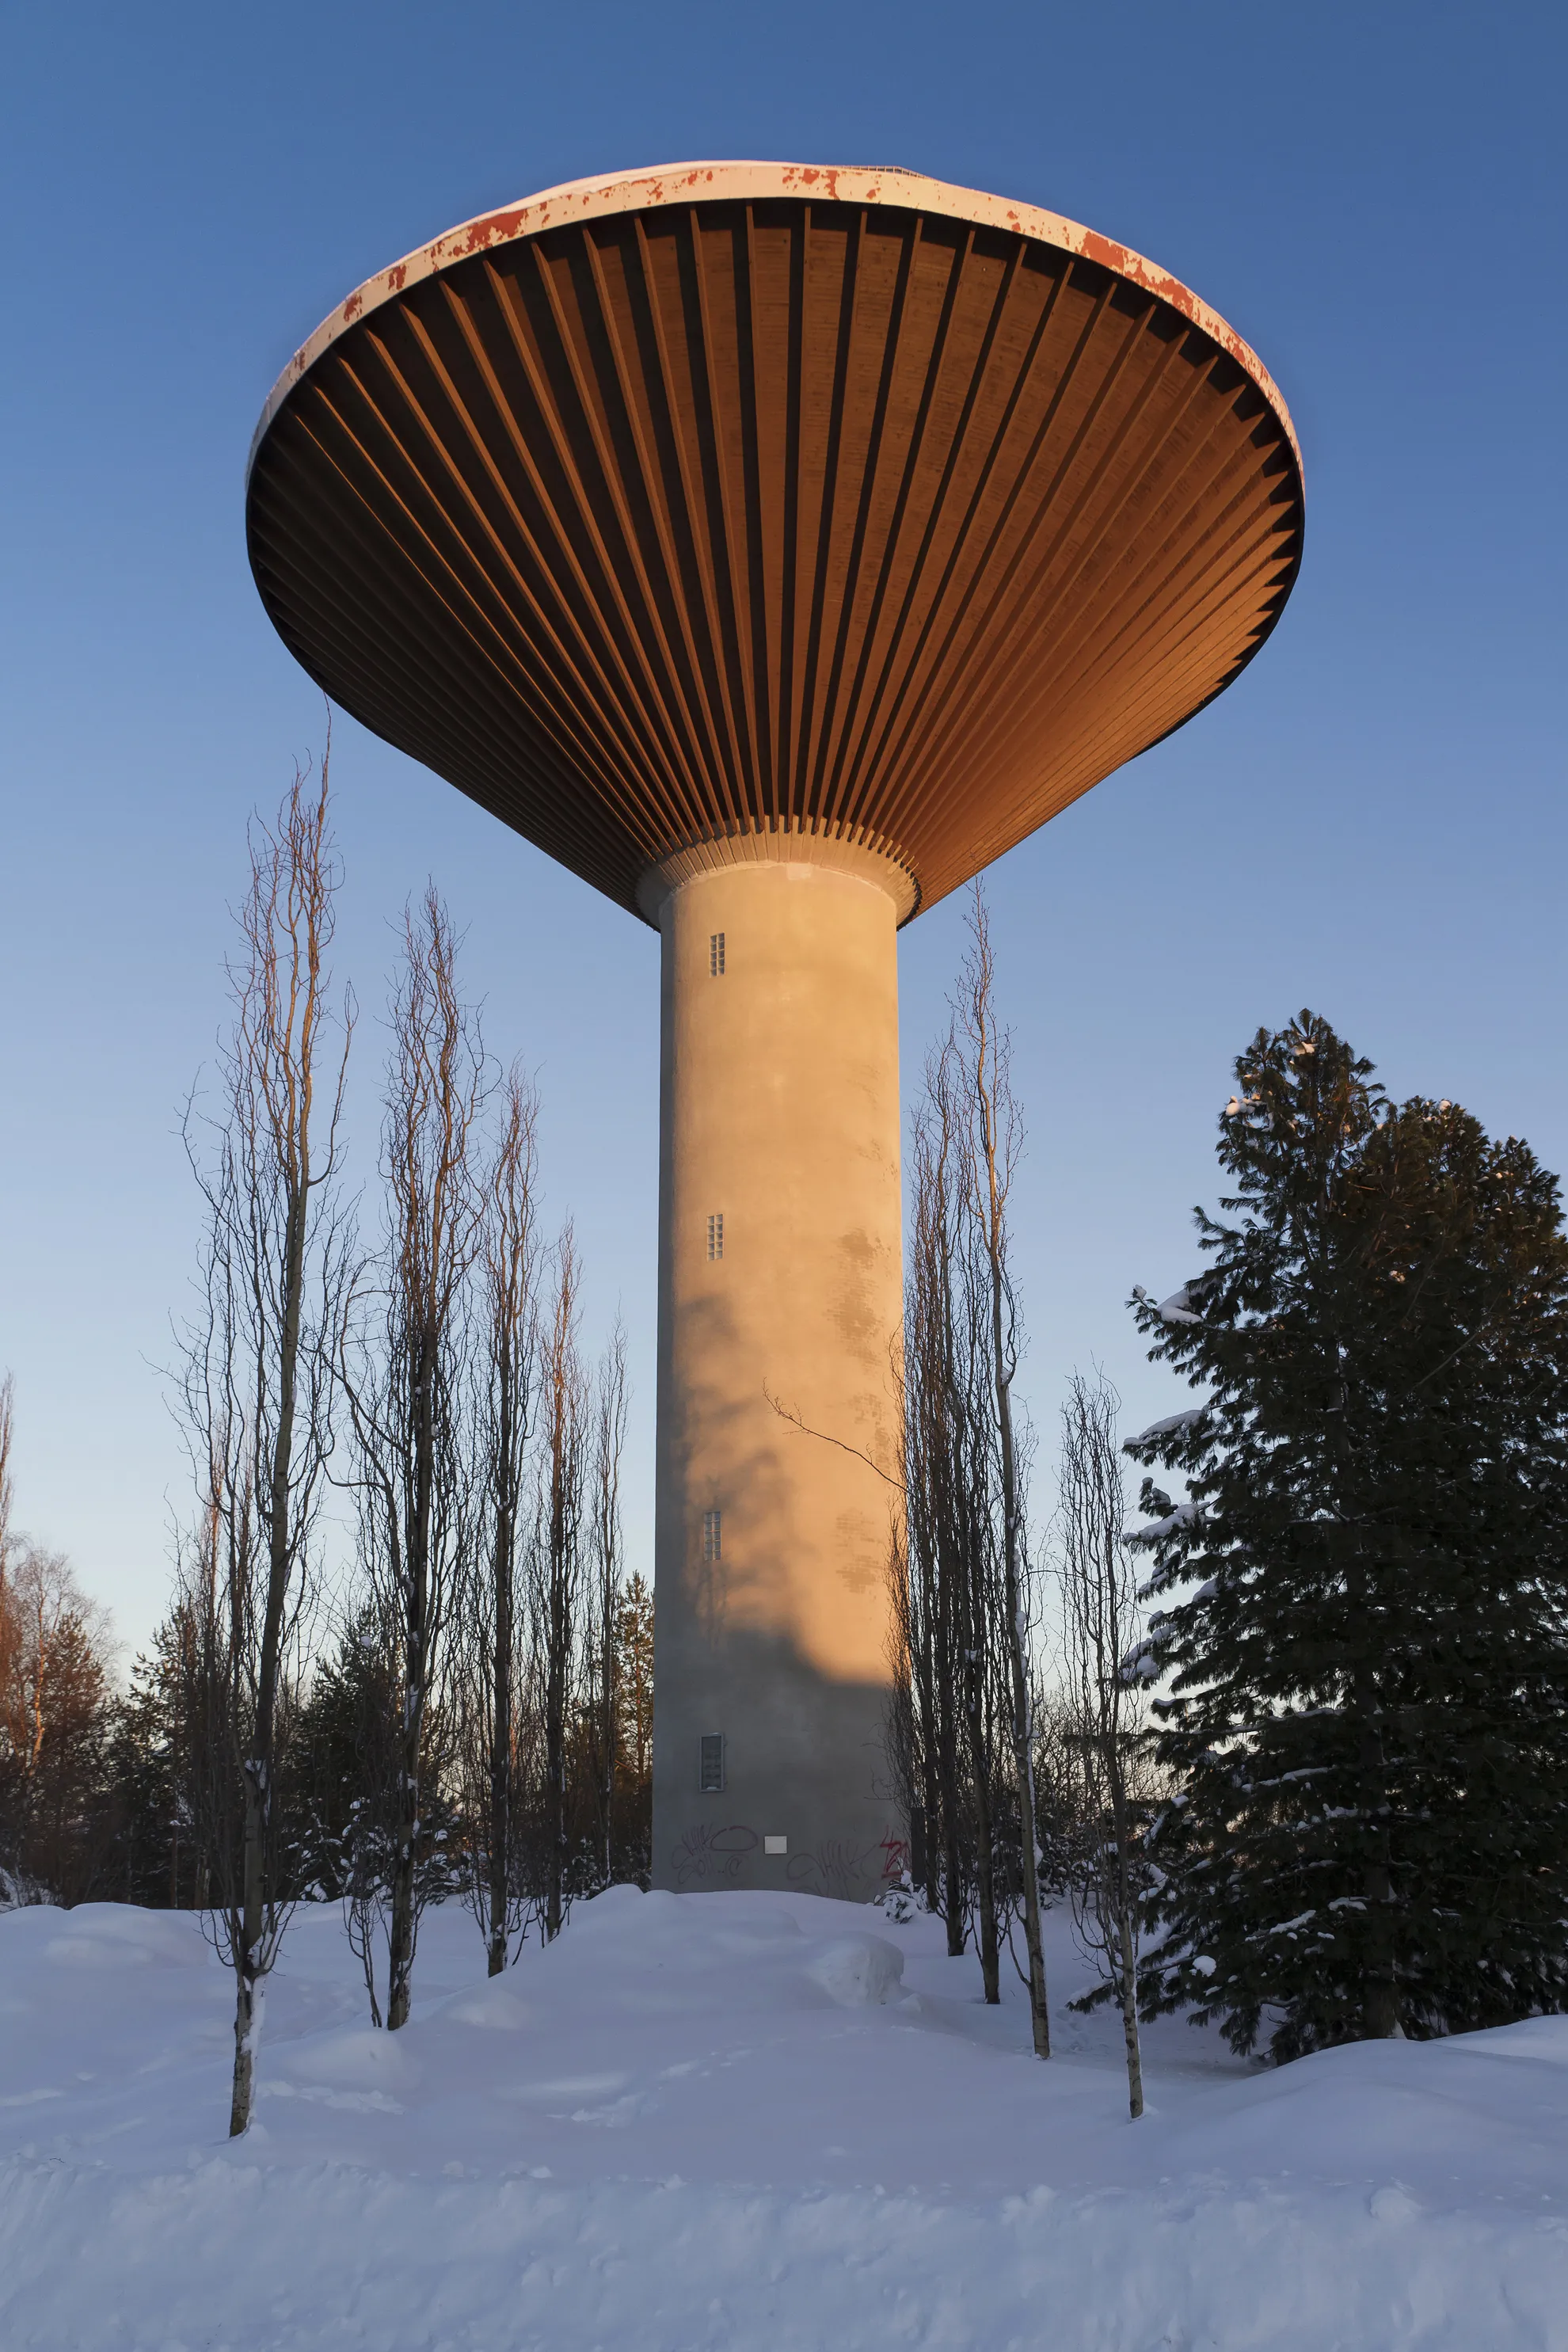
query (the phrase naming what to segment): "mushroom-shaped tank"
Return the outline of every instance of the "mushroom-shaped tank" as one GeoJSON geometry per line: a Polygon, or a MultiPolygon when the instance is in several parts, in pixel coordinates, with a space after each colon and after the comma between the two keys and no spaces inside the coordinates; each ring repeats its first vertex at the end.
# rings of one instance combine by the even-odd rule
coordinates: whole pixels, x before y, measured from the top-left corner
{"type": "Polygon", "coordinates": [[[881,1757],[889,1496],[896,1495],[900,1253],[894,931],[1212,699],[1258,650],[1291,589],[1302,541],[1300,461],[1286,407],[1251,350],[1184,287],[1122,247],[1049,213],[894,170],[715,162],[574,184],[468,223],[367,282],[299,351],[267,403],[251,456],[247,532],[257,583],[284,640],[331,697],[664,935],[654,1874],[666,1885],[776,1884],[865,1893],[900,1862],[905,1831],[881,1757]]]}
{"type": "Polygon", "coordinates": [[[928,906],[1190,716],[1230,681],[1267,635],[1293,583],[1301,541],[1300,469],[1287,410],[1251,350],[1183,286],[1126,249],[1055,215],[898,171],[713,163],[563,187],[460,227],[360,288],[296,355],[267,404],[252,457],[248,508],[251,562],[282,637],[332,698],[629,908],[647,869],[709,836],[801,828],[892,855],[928,906]]]}

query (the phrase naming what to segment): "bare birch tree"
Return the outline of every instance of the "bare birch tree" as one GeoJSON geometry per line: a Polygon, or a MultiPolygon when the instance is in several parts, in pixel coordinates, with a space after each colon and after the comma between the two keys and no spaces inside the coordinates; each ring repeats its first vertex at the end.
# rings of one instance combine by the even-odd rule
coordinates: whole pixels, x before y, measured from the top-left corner
{"type": "Polygon", "coordinates": [[[187,1109],[184,1141],[204,1203],[199,1315],[188,1329],[178,1396],[214,1561],[208,1639],[221,1669],[240,1802],[232,1824],[213,1813],[216,1930],[236,1975],[237,2009],[230,2134],[243,2133],[250,2117],[263,1994],[287,1918],[279,1870],[279,1724],[289,1646],[308,1599],[310,1556],[333,1440],[333,1367],[352,1274],[354,1226],[341,1195],[342,1091],[354,1016],[351,994],[333,1012],[327,965],[341,876],[329,829],[330,741],[313,790],[309,770],[298,772],[274,826],[251,826],[249,889],[237,917],[243,945],[227,968],[234,1019],[220,1055],[222,1112],[209,1124],[187,1109]]]}
{"type": "Polygon", "coordinates": [[[950,1957],[965,1948],[969,1914],[968,1841],[964,1832],[960,1762],[961,1739],[952,1627],[949,1494],[952,1474],[951,1265],[946,1134],[931,1103],[933,1069],[928,1063],[926,1089],[915,1122],[910,1152],[913,1215],[906,1286],[900,1426],[904,1523],[894,1526],[889,1549],[891,1697],[889,1720],[889,1759],[911,1831],[911,1856],[929,1909],[943,1916],[950,1957]]]}
{"type": "Polygon", "coordinates": [[[910,1830],[909,1876],[931,1914],[945,1916],[944,1888],[938,1848],[941,1822],[934,1785],[935,1759],[928,1732],[931,1716],[929,1652],[923,1610],[924,1593],[911,1570],[908,1513],[891,1528],[885,1574],[889,1613],[886,1650],[889,1683],[884,1712],[884,1750],[891,1781],[910,1830]]]}
{"type": "Polygon", "coordinates": [[[1012,1399],[1019,1356],[1018,1313],[1009,1262],[1008,1202],[1023,1134],[1010,1079],[1010,1039],[996,1013],[994,967],[985,901],[976,884],[970,911],[971,945],[957,995],[955,1028],[958,1048],[968,1086],[970,1116],[965,1167],[983,1296],[988,1309],[984,1341],[1001,1522],[1002,1612],[1001,1640],[1008,1686],[1008,1719],[1019,1821],[1023,1908],[1035,2052],[1043,2060],[1051,2054],[1041,1928],[1033,1756],[1030,1582],[1022,1450],[1012,1399]]]}
{"type": "MultiPolygon", "coordinates": [[[[401,1836],[405,1684],[400,1623],[401,1595],[395,1577],[363,1572],[378,1536],[372,1491],[362,1478],[358,1489],[361,1512],[361,1580],[353,1590],[352,1615],[341,1633],[346,1742],[353,1790],[346,1810],[339,1857],[339,1888],[349,1944],[362,1969],[372,2023],[378,2030],[385,2023],[378,1979],[379,1955],[387,1937],[390,1900],[401,1836]]],[[[416,1868],[428,1848],[416,1852],[416,1915],[426,1890],[426,1874],[416,1868]]],[[[428,1735],[420,1748],[422,1779],[433,1763],[428,1735]]]]}
{"type": "Polygon", "coordinates": [[[528,1532],[526,1479],[538,1338],[536,1096],[520,1066],[514,1066],[503,1089],[499,1142],[486,1180],[476,1350],[479,1521],[462,1626],[464,1740],[469,1812],[478,1826],[472,1886],[492,1977],[506,1967],[513,1937],[525,1924],[521,1849],[527,1801],[522,1643],[527,1612],[522,1572],[528,1532]]]}
{"type": "MultiPolygon", "coordinates": [[[[242,1936],[248,1798],[247,1767],[253,1705],[247,1665],[258,1643],[257,1605],[260,1583],[255,1461],[241,1437],[219,1424],[194,1522],[177,1541],[174,1613],[179,1641],[173,1693],[178,1753],[174,1780],[176,1810],[192,1848],[195,1899],[214,1945],[230,1960],[242,1936]]],[[[287,1694],[298,1675],[306,1600],[302,1585],[291,1597],[282,1633],[275,1686],[271,1908],[280,1935],[292,1904],[279,1813],[286,1762],[287,1694]]],[[[254,2052],[258,2045],[266,1979],[261,1977],[252,2000],[251,2052],[245,2089],[254,2098],[254,2052]]]]}
{"type": "Polygon", "coordinates": [[[1000,1944],[1022,1909],[1035,2052],[1049,2057],[1049,2026],[1040,1917],[1039,1824],[1034,1783],[1034,1576],[1026,1531],[1030,1432],[1014,1400],[1022,1337],[1010,1263],[1009,1200],[1023,1134],[1010,1083],[1008,1037],[996,1014],[994,967],[984,902],[976,893],[971,918],[971,947],[954,995],[947,1041],[929,1058],[910,1154],[913,1197],[902,1365],[904,1527],[889,1553],[893,1647],[889,1756],[909,1812],[927,1905],[945,1916],[950,1952],[963,1949],[973,1916],[986,2001],[998,2000],[1000,1944]]]}
{"type": "Polygon", "coordinates": [[[984,1328],[965,1224],[970,1195],[964,1159],[968,1115],[960,1064],[951,1043],[931,1057],[913,1141],[914,1213],[903,1356],[905,1536],[891,1546],[895,1771],[902,1747],[906,1807],[923,1827],[930,1898],[945,1918],[950,1953],[963,1949],[973,1916],[986,2000],[998,2001],[1001,1937],[995,1822],[999,1791],[994,1556],[984,1428],[976,1412],[976,1339],[984,1328]]]}
{"type": "Polygon", "coordinates": [[[388,1222],[378,1304],[343,1351],[343,1379],[355,1435],[363,1562],[380,1635],[392,1648],[395,1711],[386,1905],[387,2029],[406,2023],[430,1825],[426,1816],[427,1748],[442,1695],[451,1606],[466,1566],[475,1512],[466,1420],[467,1283],[480,1244],[482,1198],[473,1162],[489,1079],[477,1017],[458,991],[455,932],[434,887],[405,918],[404,964],[394,999],[382,1149],[388,1222]]]}
{"type": "Polygon", "coordinates": [[[586,1474],[587,1402],[578,1348],[581,1271],[570,1223],[556,1245],[554,1293],[542,1334],[540,1374],[542,1415],[534,1528],[529,1566],[533,1687],[539,1716],[538,1891],[544,1939],[552,1941],[562,1930],[571,1898],[569,1770],[577,1691],[586,1474]]]}
{"type": "Polygon", "coordinates": [[[1143,2099],[1136,1988],[1141,1906],[1147,1884],[1139,1858],[1139,1834],[1149,1811],[1140,1686],[1129,1665],[1139,1643],[1137,1580],[1125,1534],[1126,1501],[1116,1426],[1119,1399],[1108,1384],[1074,1376],[1062,1416],[1059,1536],[1067,1699],[1062,1754],[1073,1788],[1074,1864],[1069,1881],[1079,1942],[1100,1963],[1122,2018],[1131,2116],[1142,2116],[1143,2099]]]}
{"type": "Polygon", "coordinates": [[[626,1346],[624,1328],[617,1319],[599,1366],[593,1408],[592,1454],[589,1473],[590,1580],[585,1628],[585,1748],[595,1811],[600,1883],[607,1887],[616,1877],[616,1790],[621,1767],[619,1735],[623,1706],[621,1686],[621,1619],[624,1601],[620,1479],[627,1407],[626,1346]]]}

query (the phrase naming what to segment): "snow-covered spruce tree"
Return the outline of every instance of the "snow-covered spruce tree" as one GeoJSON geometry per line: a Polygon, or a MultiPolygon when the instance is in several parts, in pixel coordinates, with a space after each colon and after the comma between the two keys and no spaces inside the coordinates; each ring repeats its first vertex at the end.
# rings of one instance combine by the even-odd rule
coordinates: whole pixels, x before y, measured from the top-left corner
{"type": "Polygon", "coordinates": [[[1492,1142],[1460,1108],[1417,1098],[1396,1108],[1328,1024],[1308,1013],[1244,1054],[1218,1139],[1231,1223],[1196,1215],[1209,1266],[1160,1307],[1134,1293],[1140,1325],[1205,1402],[1131,1442],[1128,1452],[1185,1478],[1184,1503],[1144,1481],[1156,1599],[1143,1670],[1161,1680],[1159,1758],[1177,1787],[1150,1841],[1161,1874],[1141,1983],[1148,2013],[1187,2003],[1245,2050],[1265,2034],[1279,2059],[1345,2039],[1452,2031],[1563,2006],[1568,1999],[1568,1264],[1556,1184],[1521,1141],[1492,1142]]]}

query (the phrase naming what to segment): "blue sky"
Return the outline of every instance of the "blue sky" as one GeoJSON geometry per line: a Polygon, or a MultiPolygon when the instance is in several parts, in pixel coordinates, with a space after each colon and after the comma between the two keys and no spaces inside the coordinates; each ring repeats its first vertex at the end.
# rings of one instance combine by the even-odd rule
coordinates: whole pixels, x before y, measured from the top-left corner
{"type": "MultiPolygon", "coordinates": [[[[1304,571],[1274,639],[1222,702],[1004,859],[988,884],[1030,1143],[1016,1197],[1031,1403],[1047,1442],[1066,1372],[1103,1362],[1136,1425],[1183,1401],[1143,1359],[1123,1304],[1132,1282],[1171,1288],[1194,1268],[1190,1206],[1215,1194],[1213,1139],[1234,1055],[1255,1028],[1310,1003],[1373,1055],[1392,1089],[1451,1095],[1564,1166],[1563,381],[1565,13],[1552,5],[963,5],[876,0],[518,5],[70,5],[7,11],[0,67],[7,334],[0,385],[0,1358],[16,1375],[18,1521],[66,1550],[134,1644],[165,1605],[170,1518],[185,1508],[182,1463],[160,1373],[195,1260],[195,1203],[178,1141],[178,1107],[214,1045],[247,811],[271,803],[323,730],[321,702],[267,624],[244,562],[242,467],[260,402],[294,344],[364,276],[462,217],[568,177],[698,156],[896,163],[1047,205],[1131,244],[1186,280],[1255,344],[1290,403],[1306,457],[1308,525],[1304,571]]],[[[466,969],[496,1051],[539,1072],[548,1214],[576,1217],[595,1338],[622,1307],[635,1375],[627,1532],[646,1562],[651,1497],[657,1075],[657,940],[416,765],[342,721],[333,760],[346,884],[339,961],[364,1003],[353,1110],[361,1174],[374,1168],[378,1026],[399,908],[433,874],[467,931],[466,969]]],[[[905,933],[901,950],[906,1099],[962,947],[962,905],[951,900],[905,933]]]]}

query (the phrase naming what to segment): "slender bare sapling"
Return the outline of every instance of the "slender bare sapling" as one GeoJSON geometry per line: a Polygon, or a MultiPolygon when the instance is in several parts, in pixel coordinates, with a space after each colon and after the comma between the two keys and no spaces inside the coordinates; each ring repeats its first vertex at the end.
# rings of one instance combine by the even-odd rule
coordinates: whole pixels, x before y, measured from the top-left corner
{"type": "Polygon", "coordinates": [[[237,2002],[230,2133],[243,2133],[250,2118],[262,1998],[289,1908],[280,1890],[278,1787],[279,1716],[289,1651],[309,1598],[310,1557],[333,1439],[333,1367],[353,1276],[354,1225],[341,1192],[343,1089],[354,1015],[352,994],[331,1008],[328,964],[341,873],[329,830],[330,739],[316,783],[300,771],[273,826],[252,824],[249,886],[238,916],[241,947],[227,967],[233,1015],[219,1057],[222,1110],[208,1123],[188,1106],[184,1135],[205,1208],[197,1316],[186,1332],[178,1398],[203,1508],[202,1541],[214,1554],[207,1628],[208,1707],[226,1690],[225,1736],[237,1772],[237,1813],[209,1856],[216,1933],[235,1971],[237,2002]]]}
{"type": "Polygon", "coordinates": [[[1139,1852],[1140,1831],[1148,1814],[1141,1688],[1133,1664],[1140,1633],[1136,1578],[1125,1533],[1126,1502],[1116,1423],[1119,1399],[1108,1383],[1074,1375],[1062,1415],[1059,1541],[1067,1696],[1064,1759],[1075,1785],[1071,1890],[1079,1944],[1100,1962],[1122,2018],[1131,2116],[1142,2116],[1143,2097],[1137,1999],[1140,1907],[1145,1889],[1139,1852]]]}
{"type": "Polygon", "coordinates": [[[426,1748],[444,1688],[451,1606],[467,1571],[476,1517],[465,1396],[470,1339],[467,1286],[482,1240],[482,1196],[473,1162],[490,1081],[478,1021],[458,989],[456,935],[434,887],[405,919],[403,968],[394,998],[381,1155],[388,1216],[378,1296],[365,1301],[343,1359],[343,1381],[354,1430],[364,1570],[375,1621],[392,1649],[396,1716],[387,1901],[387,2029],[399,2030],[408,2020],[418,1918],[425,1900],[426,1748]]]}

